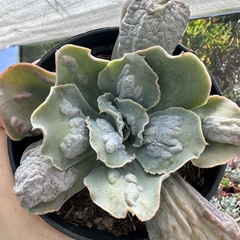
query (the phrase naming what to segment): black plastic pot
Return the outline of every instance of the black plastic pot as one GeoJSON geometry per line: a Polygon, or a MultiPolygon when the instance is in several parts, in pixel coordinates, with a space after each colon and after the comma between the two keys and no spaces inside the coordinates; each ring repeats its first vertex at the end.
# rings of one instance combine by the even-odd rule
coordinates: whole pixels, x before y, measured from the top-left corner
{"type": "MultiPolygon", "coordinates": [[[[52,50],[39,61],[37,65],[38,65],[50,71],[55,71],[55,51],[65,44],[72,44],[87,47],[91,49],[94,56],[99,56],[110,55],[111,53],[118,34],[118,30],[117,26],[112,28],[104,28],[95,30],[82,34],[80,34],[65,41],[52,50]]],[[[43,219],[52,226],[72,238],[80,240],[87,240],[91,239],[98,240],[111,240],[118,239],[125,240],[144,239],[148,239],[147,234],[139,233],[132,234],[119,238],[100,230],[94,229],[88,229],[83,227],[79,227],[72,224],[61,218],[56,213],[50,213],[42,216],[43,219]]],[[[225,171],[226,165],[216,167],[203,170],[202,176],[204,179],[204,184],[192,184],[205,198],[209,199],[214,195],[223,176],[225,171]]],[[[8,139],[8,145],[9,155],[13,172],[14,172],[19,165],[22,153],[29,144],[41,138],[41,136],[33,138],[27,138],[16,142],[8,139]]],[[[216,94],[221,95],[220,89],[212,76],[212,85],[211,94],[216,94]]],[[[189,49],[179,44],[175,50],[173,55],[178,55],[183,51],[188,53],[189,49]]]]}

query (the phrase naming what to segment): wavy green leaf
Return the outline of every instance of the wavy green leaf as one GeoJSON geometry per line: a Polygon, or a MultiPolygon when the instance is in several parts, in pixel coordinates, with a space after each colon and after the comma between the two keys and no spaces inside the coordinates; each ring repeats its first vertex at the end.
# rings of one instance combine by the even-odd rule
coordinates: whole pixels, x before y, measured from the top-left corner
{"type": "Polygon", "coordinates": [[[198,115],[189,110],[177,107],[173,107],[166,110],[156,112],[150,115],[150,122],[147,126],[144,132],[144,145],[135,151],[136,157],[143,167],[146,172],[153,174],[171,173],[176,171],[188,161],[194,158],[198,158],[205,148],[206,143],[201,130],[201,122],[198,115]]]}
{"type": "Polygon", "coordinates": [[[151,219],[155,214],[159,208],[161,187],[163,180],[169,176],[168,174],[160,175],[153,175],[145,173],[138,161],[134,161],[121,168],[115,169],[109,168],[102,163],[99,163],[89,175],[84,179],[84,183],[90,191],[90,195],[93,202],[116,218],[126,218],[128,211],[139,218],[142,222],[151,219]]]}
{"type": "Polygon", "coordinates": [[[161,101],[149,112],[154,112],[158,110],[162,110],[171,107],[182,107],[188,109],[192,109],[204,105],[207,101],[208,97],[210,93],[211,85],[211,79],[204,65],[194,54],[190,53],[182,53],[177,56],[172,56],[168,54],[163,48],[157,46],[141,51],[137,51],[138,55],[145,56],[145,60],[153,70],[153,71],[157,73],[159,78],[158,83],[161,89],[161,101]]]}
{"type": "Polygon", "coordinates": [[[0,107],[1,115],[3,119],[3,125],[9,137],[15,140],[19,140],[26,136],[31,136],[31,132],[32,126],[30,122],[30,117],[33,111],[45,100],[49,93],[50,87],[54,85],[55,81],[55,73],[50,72],[43,69],[35,65],[28,63],[19,63],[10,67],[6,70],[0,75],[0,90],[1,88],[0,99],[1,102],[0,107]]]}
{"type": "Polygon", "coordinates": [[[135,158],[135,154],[129,154],[125,149],[123,142],[123,137],[119,135],[110,123],[104,119],[96,119],[96,121],[89,119],[88,118],[87,122],[90,133],[90,139],[89,139],[91,146],[97,154],[97,159],[100,160],[110,167],[116,168],[121,167],[130,162],[135,158]]]}
{"type": "Polygon", "coordinates": [[[83,159],[93,151],[89,145],[88,132],[85,121],[85,116],[90,116],[93,118],[100,116],[88,104],[83,97],[75,85],[71,84],[66,85],[61,85],[52,87],[49,95],[45,102],[34,111],[31,121],[35,129],[41,129],[44,136],[43,144],[41,150],[41,154],[50,158],[54,166],[63,170],[83,159]]]}
{"type": "Polygon", "coordinates": [[[57,79],[56,84],[58,85],[63,84],[74,83],[78,88],[86,100],[91,106],[94,110],[98,111],[97,101],[95,100],[102,94],[98,87],[97,82],[99,72],[103,70],[106,66],[109,61],[97,58],[91,55],[91,51],[90,49],[73,45],[67,44],[62,47],[57,51],[56,58],[56,69],[57,79]]]}
{"type": "Polygon", "coordinates": [[[158,77],[152,70],[145,61],[144,58],[133,53],[128,53],[130,54],[125,54],[123,58],[116,60],[111,61],[107,66],[99,75],[98,84],[101,91],[106,93],[111,92],[115,98],[124,99],[131,99],[136,102],[142,105],[144,108],[149,109],[155,106],[159,102],[160,98],[160,90],[157,84],[158,77]]]}
{"type": "MultiPolygon", "coordinates": [[[[235,123],[233,119],[240,120],[240,111],[239,107],[235,103],[228,99],[224,97],[219,96],[215,96],[210,96],[207,104],[194,110],[194,112],[198,114],[202,120],[202,121],[208,117],[220,117],[224,118],[232,123],[236,128],[237,133],[232,131],[229,125],[222,126],[223,129],[230,132],[224,133],[231,137],[235,139],[235,140],[240,139],[239,135],[240,127],[235,123]]],[[[203,168],[208,168],[227,163],[232,157],[240,156],[240,147],[225,143],[214,142],[208,139],[205,140],[210,144],[206,147],[205,151],[201,154],[200,158],[193,159],[192,162],[195,166],[203,168]]],[[[221,128],[215,134],[221,134],[221,128]]]]}

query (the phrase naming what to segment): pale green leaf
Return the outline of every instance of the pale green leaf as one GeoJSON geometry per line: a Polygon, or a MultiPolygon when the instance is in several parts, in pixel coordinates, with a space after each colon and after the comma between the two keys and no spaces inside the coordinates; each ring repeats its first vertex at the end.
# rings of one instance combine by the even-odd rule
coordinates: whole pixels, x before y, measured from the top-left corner
{"type": "Polygon", "coordinates": [[[87,122],[90,133],[90,142],[91,146],[97,154],[97,159],[105,163],[107,166],[116,168],[117,167],[121,167],[130,162],[135,158],[135,154],[129,154],[125,149],[123,142],[123,137],[118,134],[111,124],[104,119],[96,119],[96,121],[88,118],[87,122]]]}
{"type": "Polygon", "coordinates": [[[210,116],[215,116],[233,118],[240,118],[240,110],[237,104],[230,100],[225,97],[217,95],[212,95],[214,96],[209,96],[207,103],[205,105],[195,109],[193,111],[199,115],[201,119],[203,119],[210,116]]]}
{"type": "Polygon", "coordinates": [[[210,168],[228,163],[232,158],[240,156],[240,147],[228,144],[223,144],[207,140],[208,145],[206,147],[204,151],[200,156],[199,158],[195,158],[191,160],[193,164],[197,167],[202,168],[210,168]]]}
{"type": "Polygon", "coordinates": [[[172,56],[168,54],[163,48],[159,47],[153,47],[136,53],[142,56],[145,56],[145,60],[153,70],[153,71],[157,73],[159,78],[158,83],[160,85],[161,93],[161,101],[157,104],[158,105],[149,111],[152,112],[165,109],[169,107],[182,107],[188,109],[192,109],[202,105],[206,103],[210,93],[211,85],[211,79],[204,65],[194,54],[190,53],[186,53],[182,52],[179,56],[172,56]]]}
{"type": "Polygon", "coordinates": [[[75,85],[71,84],[66,85],[61,85],[52,87],[49,95],[45,102],[35,110],[32,116],[32,124],[35,129],[41,129],[44,136],[43,145],[41,149],[41,154],[49,157],[55,166],[60,169],[65,169],[79,161],[93,151],[89,145],[88,130],[85,123],[85,116],[90,116],[93,118],[100,116],[88,104],[83,97],[75,85]]]}
{"type": "MultiPolygon", "coordinates": [[[[239,137],[240,127],[235,123],[238,120],[240,120],[240,111],[239,107],[235,103],[228,99],[224,97],[219,96],[210,96],[207,104],[201,107],[193,110],[201,117],[202,121],[209,117],[220,117],[229,121],[232,122],[232,121],[236,128],[236,132],[233,132],[229,125],[223,126],[223,130],[219,129],[219,133],[214,134],[216,135],[221,134],[227,130],[226,134],[224,135],[234,138],[234,140],[239,142],[239,137]],[[233,121],[235,118],[235,122],[233,121]]],[[[240,147],[233,145],[225,143],[214,142],[208,139],[205,140],[209,143],[205,150],[200,156],[200,158],[193,159],[192,162],[195,166],[203,168],[208,168],[227,163],[231,158],[235,157],[240,156],[240,147]]]]}
{"type": "Polygon", "coordinates": [[[19,63],[10,67],[6,70],[0,75],[0,90],[1,88],[0,99],[1,102],[0,107],[1,115],[3,119],[3,125],[9,137],[15,140],[19,140],[26,136],[30,136],[30,133],[32,126],[30,122],[30,117],[32,113],[46,98],[50,91],[50,87],[54,85],[55,81],[55,73],[49,72],[35,65],[28,63],[19,63]]]}
{"type": "Polygon", "coordinates": [[[173,173],[185,164],[185,163],[194,158],[198,158],[205,148],[206,143],[201,130],[201,122],[199,116],[192,111],[177,107],[173,107],[166,110],[156,112],[150,115],[150,123],[146,127],[144,134],[144,145],[135,151],[136,157],[142,165],[145,171],[154,174],[173,173]]]}
{"type": "Polygon", "coordinates": [[[160,201],[160,193],[163,180],[169,176],[168,174],[160,175],[162,176],[148,174],[144,171],[138,161],[134,161],[121,168],[115,169],[109,168],[102,163],[99,163],[91,173],[84,179],[84,183],[90,191],[90,195],[94,203],[96,204],[116,218],[126,218],[128,211],[139,218],[142,222],[151,219],[155,214],[159,207],[160,201]]]}
{"type": "Polygon", "coordinates": [[[91,55],[91,50],[87,48],[67,44],[62,47],[57,51],[56,58],[56,63],[57,85],[61,84],[74,83],[78,88],[86,100],[93,109],[97,111],[98,110],[97,105],[97,99],[101,94],[101,93],[98,87],[97,82],[99,72],[103,70],[106,66],[109,61],[97,58],[91,55]]]}
{"type": "Polygon", "coordinates": [[[103,71],[99,75],[98,85],[102,92],[108,92],[112,93],[115,98],[117,97],[120,99],[131,99],[136,102],[142,105],[144,108],[149,109],[156,105],[160,99],[160,90],[157,84],[157,76],[148,65],[144,60],[144,58],[134,53],[129,54],[125,54],[123,58],[116,60],[111,61],[103,71]]]}

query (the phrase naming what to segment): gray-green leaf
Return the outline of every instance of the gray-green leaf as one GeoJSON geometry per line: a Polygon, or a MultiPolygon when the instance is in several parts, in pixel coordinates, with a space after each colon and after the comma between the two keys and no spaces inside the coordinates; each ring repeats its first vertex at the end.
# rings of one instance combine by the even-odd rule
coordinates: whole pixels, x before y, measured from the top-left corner
{"type": "Polygon", "coordinates": [[[121,167],[130,162],[135,158],[135,154],[130,154],[125,150],[125,146],[123,143],[123,137],[119,135],[110,123],[104,119],[96,119],[96,121],[88,118],[87,122],[90,133],[90,142],[91,146],[97,154],[97,159],[105,163],[107,166],[116,168],[121,167]]]}
{"type": "MultiPolygon", "coordinates": [[[[228,99],[224,97],[218,96],[210,96],[208,100],[207,104],[201,107],[194,109],[194,112],[198,114],[202,121],[209,118],[224,119],[228,122],[232,122],[236,127],[236,132],[229,132],[230,128],[226,125],[220,126],[217,124],[218,130],[215,125],[211,127],[219,132],[215,134],[218,136],[213,136],[211,140],[208,139],[209,137],[207,133],[205,137],[208,144],[205,150],[197,160],[197,158],[192,160],[192,163],[197,166],[203,168],[214,167],[214,166],[227,163],[231,158],[235,157],[240,155],[240,147],[235,145],[231,145],[230,143],[239,142],[238,129],[239,128],[234,121],[234,119],[238,122],[240,118],[240,111],[239,107],[235,103],[228,99]],[[229,141],[224,143],[218,142],[218,138],[222,138],[229,141]],[[232,137],[234,141],[231,142],[232,137]],[[220,136],[223,134],[223,137],[220,136]]],[[[204,128],[203,133],[204,135],[204,128]]]]}
{"type": "Polygon", "coordinates": [[[147,172],[154,174],[159,174],[175,172],[188,161],[194,158],[198,158],[205,148],[206,143],[201,130],[201,122],[198,115],[189,110],[177,107],[173,107],[166,110],[156,112],[150,115],[150,122],[146,127],[144,134],[144,145],[135,152],[137,158],[147,172]]]}
{"type": "Polygon", "coordinates": [[[1,90],[0,99],[1,102],[0,107],[1,115],[3,119],[3,125],[9,137],[15,140],[19,140],[26,136],[32,136],[32,126],[30,122],[30,117],[34,110],[45,100],[49,93],[50,89],[55,83],[55,73],[49,72],[35,65],[28,63],[19,63],[12,66],[2,73],[0,77],[0,86],[1,90]]]}
{"type": "Polygon", "coordinates": [[[117,44],[119,48],[115,47],[114,57],[117,58],[123,57],[124,53],[128,53],[148,48],[154,46],[162,46],[170,54],[172,54],[188,24],[190,13],[188,6],[184,3],[179,1],[169,1],[165,0],[161,1],[154,1],[144,0],[140,1],[134,0],[125,5],[123,16],[120,27],[120,32],[117,44]]]}
{"type": "Polygon", "coordinates": [[[60,169],[66,169],[70,166],[80,161],[93,151],[89,144],[88,130],[85,121],[85,116],[90,116],[94,119],[100,115],[90,107],[74,84],[69,84],[67,85],[60,85],[52,87],[49,95],[45,102],[36,109],[33,114],[31,120],[34,128],[39,129],[43,132],[44,138],[43,145],[41,149],[41,154],[48,156],[56,167],[60,169]],[[53,121],[54,118],[57,121],[53,121]]]}
{"type": "Polygon", "coordinates": [[[157,83],[158,78],[157,76],[145,61],[144,58],[134,53],[126,54],[122,59],[116,60],[111,61],[103,71],[99,75],[98,85],[102,92],[108,93],[112,93],[115,98],[117,97],[120,99],[131,99],[136,102],[142,105],[144,108],[149,109],[155,106],[159,102],[160,98],[160,91],[159,87],[157,83]]]}
{"type": "Polygon", "coordinates": [[[159,110],[163,110],[169,107],[182,107],[188,109],[192,109],[204,105],[207,101],[210,93],[211,85],[211,79],[204,65],[194,54],[190,53],[182,53],[177,56],[172,56],[168,54],[163,48],[159,47],[154,47],[141,51],[137,51],[141,56],[145,56],[145,60],[153,70],[153,71],[157,73],[159,78],[158,83],[160,87],[161,91],[161,101],[154,108],[149,111],[152,112],[159,110]]]}
{"type": "Polygon", "coordinates": [[[87,48],[67,44],[62,47],[57,51],[56,58],[56,69],[57,79],[56,83],[57,85],[70,83],[74,83],[78,88],[87,102],[94,110],[98,111],[97,102],[97,98],[102,94],[98,87],[97,82],[99,72],[103,70],[106,66],[109,61],[97,58],[91,55],[91,50],[87,48]]]}
{"type": "Polygon", "coordinates": [[[121,168],[113,169],[108,167],[102,163],[99,163],[95,168],[84,180],[85,184],[90,191],[90,195],[94,203],[95,203],[115,217],[118,218],[125,218],[128,211],[137,216],[142,222],[151,219],[155,214],[159,207],[160,201],[160,193],[162,182],[170,175],[166,174],[160,176],[148,174],[144,171],[138,161],[134,161],[121,168]]]}

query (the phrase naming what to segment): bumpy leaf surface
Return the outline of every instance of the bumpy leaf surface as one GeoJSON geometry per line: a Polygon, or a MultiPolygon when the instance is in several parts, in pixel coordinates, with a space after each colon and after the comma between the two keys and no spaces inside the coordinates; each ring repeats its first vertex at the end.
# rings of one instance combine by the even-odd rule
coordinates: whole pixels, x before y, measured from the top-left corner
{"type": "Polygon", "coordinates": [[[42,202],[49,202],[53,200],[62,192],[66,191],[72,187],[78,176],[78,172],[74,167],[69,168],[65,171],[61,171],[53,166],[49,158],[43,157],[39,152],[40,146],[37,147],[26,152],[25,153],[21,161],[21,165],[17,169],[15,173],[15,178],[16,182],[14,188],[14,193],[20,197],[20,202],[22,207],[28,209],[32,208],[36,206],[42,202]]]}
{"type": "Polygon", "coordinates": [[[194,54],[190,53],[183,53],[177,56],[172,56],[168,54],[163,48],[159,47],[153,47],[146,50],[136,52],[142,56],[145,56],[145,60],[153,70],[153,71],[157,73],[159,78],[158,83],[160,85],[161,93],[161,101],[154,108],[149,111],[152,112],[165,109],[169,107],[182,107],[188,109],[192,109],[204,105],[207,101],[208,97],[210,93],[211,85],[211,79],[204,65],[194,54]]]}
{"type": "Polygon", "coordinates": [[[130,99],[138,103],[148,110],[153,107],[160,101],[160,90],[157,84],[158,77],[152,70],[145,61],[144,58],[135,54],[126,54],[122,59],[116,60],[111,61],[103,71],[99,74],[99,78],[98,83],[99,87],[102,92],[106,93],[111,92],[115,99],[117,97],[120,99],[130,99]]]}
{"type": "Polygon", "coordinates": [[[127,216],[127,212],[130,212],[138,217],[142,221],[146,221],[154,216],[159,206],[160,200],[160,191],[163,180],[167,178],[168,174],[160,175],[155,176],[144,172],[141,166],[137,161],[134,161],[121,168],[113,169],[108,167],[102,163],[98,164],[94,170],[83,180],[90,192],[90,196],[95,203],[115,217],[118,218],[124,218],[127,216]]]}
{"type": "Polygon", "coordinates": [[[202,196],[190,185],[182,179],[179,175],[171,174],[171,176],[163,182],[161,194],[161,202],[160,207],[157,213],[150,221],[146,221],[146,226],[150,240],[163,239],[176,240],[174,239],[183,240],[191,240],[195,239],[202,240],[231,240],[240,239],[240,230],[236,221],[225,213],[216,208],[213,204],[209,202],[202,196]]]}
{"type": "Polygon", "coordinates": [[[0,76],[0,100],[1,102],[0,109],[3,120],[3,124],[8,136],[14,140],[19,140],[26,136],[31,136],[30,132],[32,128],[30,121],[30,117],[32,113],[46,98],[49,93],[50,89],[55,83],[55,73],[49,72],[35,65],[27,63],[19,63],[12,66],[3,72],[0,76]]]}
{"type": "Polygon", "coordinates": [[[142,1],[134,0],[129,2],[125,6],[121,23],[118,44],[114,52],[115,58],[122,57],[124,53],[128,53],[148,48],[154,46],[162,46],[168,53],[172,54],[188,24],[190,13],[188,6],[184,3],[179,1],[154,1],[144,0],[142,1]]]}
{"type": "MultiPolygon", "coordinates": [[[[83,182],[84,178],[89,174],[96,165],[97,164],[95,151],[79,162],[75,165],[70,168],[78,172],[78,175],[76,181],[74,182],[72,187],[67,190],[62,192],[53,200],[49,202],[43,202],[39,203],[36,207],[29,209],[31,213],[38,214],[45,214],[49,212],[58,211],[67,200],[75,194],[83,189],[85,186],[83,182]]],[[[66,170],[62,172],[66,172],[66,170]]]]}
{"type": "Polygon", "coordinates": [[[199,117],[191,111],[181,108],[173,107],[166,110],[156,112],[150,115],[150,122],[146,127],[144,134],[144,145],[136,150],[136,157],[145,169],[145,171],[154,174],[161,174],[174,172],[182,166],[188,161],[199,156],[204,150],[206,143],[201,130],[201,122],[199,117]]]}
{"type": "Polygon", "coordinates": [[[60,169],[65,169],[81,160],[89,154],[92,150],[89,144],[88,131],[85,121],[85,116],[90,116],[94,119],[99,115],[89,106],[75,85],[71,84],[66,85],[61,85],[52,87],[49,95],[45,102],[32,114],[32,123],[34,128],[39,128],[43,132],[44,138],[43,144],[41,150],[41,154],[48,156],[56,167],[60,169]]]}
{"type": "Polygon", "coordinates": [[[109,61],[97,58],[91,55],[91,50],[87,48],[67,44],[58,50],[56,56],[56,68],[57,80],[56,84],[61,84],[74,83],[78,88],[82,94],[85,99],[94,110],[98,111],[97,103],[96,99],[101,95],[101,93],[98,87],[97,82],[99,72],[103,70],[109,61]]]}
{"type": "Polygon", "coordinates": [[[90,134],[90,139],[89,139],[91,146],[97,154],[97,159],[100,160],[110,167],[117,168],[121,167],[130,162],[135,158],[135,154],[130,154],[125,150],[125,146],[123,143],[123,139],[110,123],[104,119],[96,119],[96,121],[89,119],[87,121],[90,134]]]}
{"type": "Polygon", "coordinates": [[[201,155],[199,159],[192,160],[193,164],[199,167],[207,168],[226,163],[232,158],[240,155],[240,148],[237,143],[239,143],[239,129],[240,109],[236,104],[229,100],[224,97],[218,96],[210,96],[207,104],[194,110],[201,118],[203,122],[207,119],[210,118],[217,121],[213,121],[213,124],[207,126],[203,123],[203,133],[205,137],[208,144],[205,150],[201,155]],[[223,121],[221,125],[219,122],[219,118],[223,121]],[[206,128],[211,129],[209,132],[206,128]]]}

